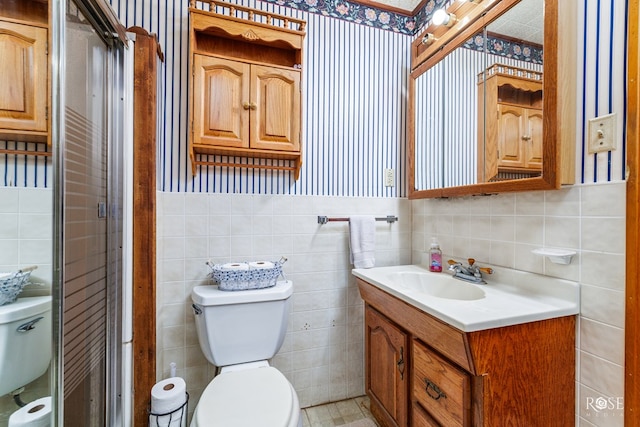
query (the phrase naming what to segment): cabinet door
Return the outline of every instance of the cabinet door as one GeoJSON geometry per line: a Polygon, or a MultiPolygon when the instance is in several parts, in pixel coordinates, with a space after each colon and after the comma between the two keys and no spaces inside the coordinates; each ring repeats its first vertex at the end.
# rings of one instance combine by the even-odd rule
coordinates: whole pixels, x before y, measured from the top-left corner
{"type": "Polygon", "coordinates": [[[245,63],[200,55],[194,55],[194,93],[193,132],[194,144],[210,145],[228,147],[247,148],[249,144],[249,130],[250,92],[249,88],[250,66],[245,63]]]}
{"type": "Polygon", "coordinates": [[[542,110],[534,109],[528,109],[526,112],[526,121],[525,125],[526,133],[526,139],[525,162],[527,168],[534,169],[542,169],[542,161],[543,119],[542,110]]]}
{"type": "Polygon", "coordinates": [[[448,427],[462,426],[468,426],[470,422],[471,394],[469,375],[419,342],[413,341],[412,359],[413,385],[412,396],[431,416],[441,424],[448,427]]]}
{"type": "Polygon", "coordinates": [[[48,96],[47,87],[47,79],[48,73],[46,48],[47,42],[47,29],[9,22],[0,21],[0,129],[15,131],[29,131],[47,133],[47,120],[46,113],[48,96]]]}
{"type": "Polygon", "coordinates": [[[251,148],[296,152],[300,151],[300,71],[283,69],[271,67],[253,65],[251,69],[251,94],[252,104],[251,117],[250,144],[251,148]]]}
{"type": "Polygon", "coordinates": [[[498,138],[499,154],[499,166],[504,167],[522,168],[525,166],[522,149],[525,135],[524,131],[525,127],[525,112],[523,108],[509,105],[498,105],[499,117],[499,134],[498,138]]]}
{"type": "Polygon", "coordinates": [[[407,425],[408,400],[407,396],[409,375],[407,359],[407,346],[408,340],[407,335],[384,316],[367,306],[365,315],[366,321],[366,390],[372,401],[372,410],[375,415],[378,411],[374,407],[379,407],[386,422],[396,426],[403,427],[407,425]]]}

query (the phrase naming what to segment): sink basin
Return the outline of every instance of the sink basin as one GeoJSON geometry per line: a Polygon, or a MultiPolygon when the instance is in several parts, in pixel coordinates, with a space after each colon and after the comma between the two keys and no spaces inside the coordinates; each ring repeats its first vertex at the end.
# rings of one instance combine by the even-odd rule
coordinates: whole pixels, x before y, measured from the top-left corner
{"type": "Polygon", "coordinates": [[[448,275],[436,276],[432,274],[413,272],[400,272],[389,275],[396,281],[399,288],[409,291],[422,293],[439,298],[459,300],[477,300],[485,297],[485,291],[480,287],[472,284],[454,280],[448,275]]]}
{"type": "Polygon", "coordinates": [[[453,279],[449,272],[435,273],[419,265],[401,265],[366,269],[353,269],[353,274],[358,278],[464,332],[470,332],[560,317],[579,313],[580,292],[578,283],[547,276],[495,266],[487,284],[476,284],[453,279]]]}

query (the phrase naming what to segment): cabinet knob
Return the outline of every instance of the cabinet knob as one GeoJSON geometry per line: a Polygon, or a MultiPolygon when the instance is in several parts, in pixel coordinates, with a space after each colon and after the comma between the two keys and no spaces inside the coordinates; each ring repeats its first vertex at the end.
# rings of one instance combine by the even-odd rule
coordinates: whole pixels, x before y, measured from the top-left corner
{"type": "Polygon", "coordinates": [[[522,138],[522,140],[527,141],[531,140],[531,136],[527,135],[523,135],[522,138]]]}
{"type": "Polygon", "coordinates": [[[244,110],[255,110],[257,109],[257,105],[255,102],[251,102],[251,103],[245,101],[242,105],[244,110]]]}

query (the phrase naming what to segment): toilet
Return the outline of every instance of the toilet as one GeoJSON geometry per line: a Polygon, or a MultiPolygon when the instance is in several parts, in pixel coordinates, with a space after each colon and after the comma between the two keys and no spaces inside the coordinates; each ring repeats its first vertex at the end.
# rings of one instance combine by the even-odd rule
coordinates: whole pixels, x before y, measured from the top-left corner
{"type": "Polygon", "coordinates": [[[219,373],[203,391],[193,415],[191,427],[223,426],[228,427],[302,427],[302,420],[299,402],[296,392],[283,374],[268,363],[281,347],[286,333],[293,289],[291,281],[280,281],[273,287],[253,290],[237,291],[220,291],[217,286],[196,286],[192,292],[196,329],[201,348],[208,361],[219,368],[219,373]]]}
{"type": "Polygon", "coordinates": [[[10,393],[32,382],[44,374],[49,368],[51,357],[52,320],[51,313],[51,296],[17,298],[15,302],[0,306],[0,396],[10,393]]]}

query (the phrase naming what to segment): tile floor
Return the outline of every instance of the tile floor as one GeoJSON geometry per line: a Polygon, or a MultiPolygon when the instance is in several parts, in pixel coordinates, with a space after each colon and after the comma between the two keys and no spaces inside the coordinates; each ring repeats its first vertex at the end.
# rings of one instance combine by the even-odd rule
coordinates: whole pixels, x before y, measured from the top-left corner
{"type": "Polygon", "coordinates": [[[355,398],[331,403],[303,409],[303,427],[330,427],[341,426],[354,421],[362,419],[370,419],[375,421],[369,410],[369,398],[365,396],[355,398]]]}

